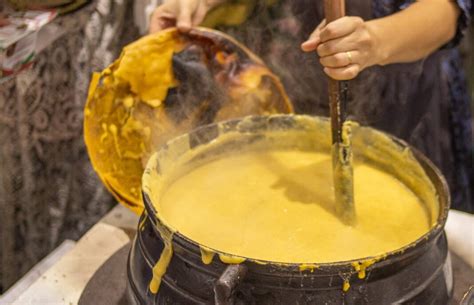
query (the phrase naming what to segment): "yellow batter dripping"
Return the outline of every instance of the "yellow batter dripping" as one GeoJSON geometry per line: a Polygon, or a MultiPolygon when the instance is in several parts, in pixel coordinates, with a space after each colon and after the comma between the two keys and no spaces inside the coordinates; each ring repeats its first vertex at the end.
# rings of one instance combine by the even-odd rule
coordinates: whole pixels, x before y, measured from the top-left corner
{"type": "Polygon", "coordinates": [[[232,254],[260,260],[288,263],[322,263],[342,261],[380,255],[403,247],[425,234],[430,228],[429,219],[419,199],[406,186],[390,175],[367,165],[355,162],[354,173],[355,203],[357,218],[357,226],[353,227],[345,225],[335,216],[330,155],[324,153],[274,150],[263,152],[247,152],[218,159],[194,169],[178,179],[167,188],[156,207],[161,218],[179,232],[206,247],[232,254]]]}

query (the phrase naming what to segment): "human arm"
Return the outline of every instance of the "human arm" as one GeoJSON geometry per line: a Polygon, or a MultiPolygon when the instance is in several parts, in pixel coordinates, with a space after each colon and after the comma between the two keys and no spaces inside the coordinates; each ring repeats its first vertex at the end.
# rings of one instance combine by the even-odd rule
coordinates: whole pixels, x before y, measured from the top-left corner
{"type": "Polygon", "coordinates": [[[327,75],[339,80],[345,80],[355,78],[365,68],[375,65],[385,65],[393,63],[399,63],[416,61],[425,57],[452,39],[456,31],[459,9],[455,2],[448,0],[418,0],[402,11],[389,16],[364,22],[360,17],[344,17],[328,24],[323,25],[316,29],[307,41],[302,44],[302,49],[307,52],[316,51],[327,75]]]}

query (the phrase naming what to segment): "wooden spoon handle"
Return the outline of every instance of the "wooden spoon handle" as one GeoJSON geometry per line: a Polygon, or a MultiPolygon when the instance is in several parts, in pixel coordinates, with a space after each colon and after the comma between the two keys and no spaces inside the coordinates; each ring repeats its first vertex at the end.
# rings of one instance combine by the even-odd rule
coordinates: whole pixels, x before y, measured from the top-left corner
{"type": "Polygon", "coordinates": [[[325,0],[324,3],[325,14],[326,22],[329,23],[344,16],[345,16],[345,1],[343,0],[325,0]]]}
{"type": "MultiPolygon", "coordinates": [[[[335,201],[335,209],[340,219],[348,225],[355,225],[355,210],[353,196],[353,176],[351,146],[348,136],[344,142],[342,132],[346,114],[345,108],[347,96],[347,83],[328,78],[328,90],[330,106],[332,141],[333,177],[334,181],[335,201]]],[[[344,0],[324,0],[326,22],[329,23],[344,16],[345,14],[345,4],[344,0]]]]}
{"type": "MultiPolygon", "coordinates": [[[[343,100],[341,104],[341,99],[344,99],[344,96],[341,97],[341,83],[329,77],[328,82],[328,90],[330,106],[330,112],[332,132],[332,143],[342,143],[342,136],[341,134],[343,121],[345,120],[345,101],[343,100]]],[[[326,22],[329,23],[344,16],[345,16],[345,0],[324,0],[324,7],[326,22]]]]}

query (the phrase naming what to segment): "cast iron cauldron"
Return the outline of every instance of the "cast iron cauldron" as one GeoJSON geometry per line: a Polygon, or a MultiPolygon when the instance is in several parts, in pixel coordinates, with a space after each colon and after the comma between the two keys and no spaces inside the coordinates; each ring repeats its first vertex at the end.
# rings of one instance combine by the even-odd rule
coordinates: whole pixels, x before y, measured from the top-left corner
{"type": "MultiPolygon", "coordinates": [[[[176,232],[172,237],[173,255],[157,294],[151,293],[149,289],[153,267],[159,259],[165,245],[160,233],[168,229],[160,219],[151,201],[149,184],[146,177],[154,171],[160,175],[166,175],[167,164],[175,163],[189,151],[206,145],[226,133],[238,133],[237,138],[214,150],[203,149],[202,156],[195,158],[196,162],[211,157],[225,157],[226,153],[248,147],[272,147],[298,149],[330,149],[328,120],[316,117],[285,115],[251,117],[202,127],[167,143],[149,162],[143,178],[143,196],[146,209],[141,218],[138,232],[132,246],[128,262],[128,293],[131,304],[254,304],[351,305],[374,304],[447,305],[451,296],[453,282],[451,266],[444,229],[450,202],[447,185],[441,174],[430,161],[416,150],[412,150],[420,168],[405,167],[391,160],[393,150],[403,151],[409,146],[403,141],[366,127],[354,128],[353,140],[355,158],[362,158],[391,173],[410,187],[413,180],[426,178],[436,191],[435,202],[425,203],[425,208],[435,224],[428,233],[404,248],[389,253],[367,269],[366,278],[359,279],[351,261],[319,264],[317,269],[301,271],[299,264],[282,264],[271,262],[265,264],[248,259],[240,264],[228,265],[215,258],[208,266],[202,262],[199,244],[176,232]],[[291,142],[284,139],[285,132],[298,132],[302,134],[314,134],[314,141],[291,142]],[[357,156],[358,146],[375,153],[357,156]],[[345,292],[342,287],[347,279],[352,286],[345,292]],[[385,156],[377,161],[374,155],[385,156]]],[[[422,198],[429,198],[424,189],[411,189],[422,198]]]]}

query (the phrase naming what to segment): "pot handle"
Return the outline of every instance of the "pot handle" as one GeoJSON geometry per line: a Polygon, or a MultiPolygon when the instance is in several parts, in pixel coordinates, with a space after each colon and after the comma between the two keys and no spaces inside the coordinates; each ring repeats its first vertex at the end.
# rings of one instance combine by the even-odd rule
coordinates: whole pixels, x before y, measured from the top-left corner
{"type": "Polygon", "coordinates": [[[474,303],[474,286],[471,286],[464,296],[460,304],[461,305],[473,305],[474,303]]]}
{"type": "Polygon", "coordinates": [[[234,264],[228,266],[214,285],[215,305],[234,305],[235,302],[234,295],[235,288],[241,283],[245,276],[247,272],[247,267],[242,264],[234,264]]]}

